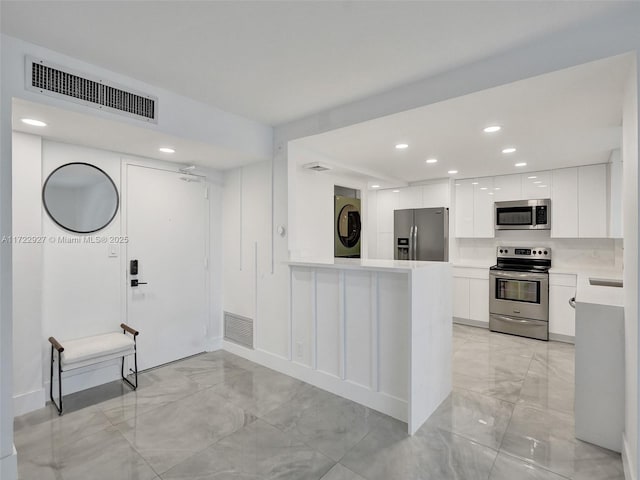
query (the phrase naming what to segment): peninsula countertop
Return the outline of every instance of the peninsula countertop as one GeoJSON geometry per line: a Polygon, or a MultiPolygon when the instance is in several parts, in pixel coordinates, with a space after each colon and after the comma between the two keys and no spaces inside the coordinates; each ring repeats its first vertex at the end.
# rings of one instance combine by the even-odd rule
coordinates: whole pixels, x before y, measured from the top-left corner
{"type": "Polygon", "coordinates": [[[395,260],[375,259],[342,258],[328,259],[318,259],[307,258],[303,259],[293,259],[285,263],[291,266],[298,267],[330,268],[354,270],[371,270],[401,272],[410,272],[418,269],[427,268],[434,265],[441,265],[449,262],[395,260]]]}

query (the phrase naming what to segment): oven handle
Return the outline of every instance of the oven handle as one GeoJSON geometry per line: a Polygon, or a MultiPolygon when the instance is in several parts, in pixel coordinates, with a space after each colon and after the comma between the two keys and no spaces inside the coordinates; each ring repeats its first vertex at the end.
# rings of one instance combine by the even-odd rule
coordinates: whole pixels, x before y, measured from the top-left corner
{"type": "Polygon", "coordinates": [[[520,273],[512,272],[504,272],[493,270],[489,271],[491,276],[510,279],[519,280],[523,280],[534,279],[543,280],[548,279],[548,274],[540,273],[524,272],[520,273]]]}
{"type": "Polygon", "coordinates": [[[500,320],[501,320],[512,323],[525,324],[530,322],[530,320],[528,319],[519,319],[502,315],[492,314],[492,316],[500,320]]]}

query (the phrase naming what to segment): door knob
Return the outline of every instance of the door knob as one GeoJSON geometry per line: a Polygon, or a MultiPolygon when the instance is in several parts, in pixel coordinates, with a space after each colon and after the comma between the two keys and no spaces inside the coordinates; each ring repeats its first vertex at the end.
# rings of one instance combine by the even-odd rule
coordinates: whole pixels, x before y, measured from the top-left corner
{"type": "Polygon", "coordinates": [[[137,279],[131,279],[131,287],[136,287],[140,285],[145,285],[148,283],[146,282],[142,282],[137,279]]]}

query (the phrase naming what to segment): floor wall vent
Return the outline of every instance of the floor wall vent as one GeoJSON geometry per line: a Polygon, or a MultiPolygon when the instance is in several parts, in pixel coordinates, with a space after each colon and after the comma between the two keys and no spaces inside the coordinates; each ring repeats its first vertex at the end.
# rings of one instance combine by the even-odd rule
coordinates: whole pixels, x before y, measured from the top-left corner
{"type": "Polygon", "coordinates": [[[224,312],[224,339],[250,348],[254,348],[254,335],[253,320],[251,319],[227,312],[224,312]]]}
{"type": "Polygon", "coordinates": [[[28,56],[26,58],[25,86],[27,90],[62,99],[87,106],[135,118],[146,122],[157,123],[158,103],[157,97],[139,92],[101,79],[35,58],[28,56]]]}

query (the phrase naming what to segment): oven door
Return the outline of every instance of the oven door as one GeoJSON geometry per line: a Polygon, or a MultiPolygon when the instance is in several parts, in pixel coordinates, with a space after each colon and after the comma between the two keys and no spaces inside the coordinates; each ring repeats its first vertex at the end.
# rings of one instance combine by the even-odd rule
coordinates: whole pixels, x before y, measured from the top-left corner
{"type": "Polygon", "coordinates": [[[548,321],[549,299],[549,291],[548,274],[527,272],[491,270],[490,275],[490,290],[489,309],[491,314],[495,314],[521,318],[548,321]]]}

